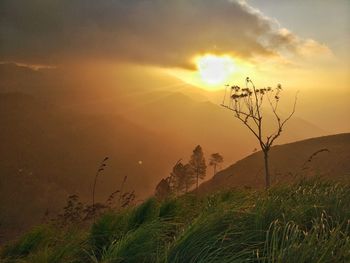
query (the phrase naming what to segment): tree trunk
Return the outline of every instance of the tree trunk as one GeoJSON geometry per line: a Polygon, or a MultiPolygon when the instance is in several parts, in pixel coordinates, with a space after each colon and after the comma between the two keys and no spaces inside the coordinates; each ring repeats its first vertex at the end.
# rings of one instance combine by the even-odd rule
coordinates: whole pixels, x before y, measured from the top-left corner
{"type": "Polygon", "coordinates": [[[268,151],[263,151],[264,155],[264,159],[265,171],[265,189],[268,190],[270,186],[270,181],[269,164],[269,160],[268,151]]]}
{"type": "Polygon", "coordinates": [[[199,180],[199,176],[197,173],[196,180],[197,178],[196,185],[196,192],[198,192],[199,180]]]}
{"type": "Polygon", "coordinates": [[[218,165],[214,164],[214,177],[216,173],[216,166],[218,165]]]}

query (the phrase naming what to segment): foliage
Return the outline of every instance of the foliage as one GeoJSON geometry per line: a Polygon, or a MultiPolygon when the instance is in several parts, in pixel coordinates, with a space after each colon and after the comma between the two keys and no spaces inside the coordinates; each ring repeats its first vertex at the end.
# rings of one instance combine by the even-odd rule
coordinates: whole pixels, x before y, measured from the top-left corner
{"type": "Polygon", "coordinates": [[[124,192],[123,189],[127,178],[125,175],[120,189],[118,189],[110,194],[105,203],[101,203],[85,204],[79,201],[79,195],[72,195],[68,196],[66,205],[63,209],[62,213],[58,214],[57,218],[53,220],[56,224],[62,227],[67,227],[67,226],[80,224],[86,221],[95,220],[95,218],[100,216],[111,211],[117,211],[121,210],[126,209],[134,204],[135,196],[136,198],[134,191],[128,192],[124,192]]]}
{"type": "Polygon", "coordinates": [[[168,197],[172,194],[172,190],[169,183],[169,177],[164,179],[160,179],[162,180],[157,184],[155,191],[155,197],[160,200],[166,199],[168,197]]]}
{"type": "Polygon", "coordinates": [[[170,174],[167,178],[163,178],[157,185],[155,191],[155,196],[160,200],[166,199],[166,198],[172,196],[170,195],[177,196],[186,193],[191,189],[196,180],[194,168],[190,163],[186,164],[183,164],[180,159],[174,166],[170,174]]]}
{"type": "Polygon", "coordinates": [[[137,207],[121,210],[110,211],[99,217],[89,230],[82,228],[57,228],[45,225],[34,229],[15,242],[5,246],[1,253],[1,262],[146,262],[152,263],[203,262],[254,262],[258,263],[273,262],[283,263],[302,262],[350,262],[350,185],[317,179],[305,180],[289,186],[283,185],[273,187],[268,191],[236,190],[228,190],[201,197],[190,194],[165,199],[161,203],[152,197],[137,207]]]}
{"type": "Polygon", "coordinates": [[[50,235],[50,231],[52,230],[46,226],[41,226],[33,229],[33,230],[26,234],[17,241],[11,244],[10,244],[3,250],[2,255],[3,257],[14,258],[19,258],[27,255],[33,251],[37,250],[40,246],[41,245],[48,242],[48,239],[50,235]]]}
{"type": "Polygon", "coordinates": [[[135,209],[133,210],[131,214],[128,222],[129,224],[129,229],[134,229],[143,224],[151,221],[158,217],[159,213],[159,205],[158,201],[154,198],[150,198],[135,209]]]}
{"type": "Polygon", "coordinates": [[[198,191],[199,182],[199,179],[204,179],[204,178],[206,175],[206,164],[203,151],[201,146],[199,144],[193,151],[193,153],[189,162],[190,166],[191,166],[194,173],[196,177],[196,187],[198,191]]]}
{"type": "Polygon", "coordinates": [[[108,212],[99,218],[99,220],[95,223],[93,225],[90,232],[89,239],[89,243],[91,246],[94,255],[98,258],[100,258],[104,250],[108,248],[115,240],[119,240],[128,231],[128,227],[129,213],[125,212],[121,214],[114,212],[108,212]]]}
{"type": "Polygon", "coordinates": [[[173,170],[171,174],[170,179],[172,183],[172,187],[176,193],[177,194],[187,193],[188,191],[195,182],[195,176],[193,168],[190,164],[185,164],[185,165],[180,162],[178,162],[173,168],[173,170]]]}
{"type": "Polygon", "coordinates": [[[223,156],[218,153],[215,153],[211,154],[209,161],[209,166],[213,166],[214,171],[214,175],[216,174],[217,170],[217,166],[221,164],[224,161],[223,156]]]}
{"type": "Polygon", "coordinates": [[[149,262],[159,262],[163,257],[166,250],[166,246],[172,241],[173,230],[172,224],[159,221],[152,221],[152,222],[144,224],[133,231],[128,232],[124,237],[117,241],[112,243],[104,252],[102,256],[101,262],[126,262],[130,263],[149,262]]]}

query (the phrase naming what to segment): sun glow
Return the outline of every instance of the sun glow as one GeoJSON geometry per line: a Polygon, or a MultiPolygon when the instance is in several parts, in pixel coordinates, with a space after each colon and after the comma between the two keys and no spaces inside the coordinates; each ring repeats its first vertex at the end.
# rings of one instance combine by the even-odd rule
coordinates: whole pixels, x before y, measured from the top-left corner
{"type": "Polygon", "coordinates": [[[236,80],[243,79],[247,76],[256,76],[256,65],[238,58],[234,58],[227,54],[218,55],[208,53],[195,56],[189,61],[196,67],[192,70],[182,68],[160,69],[163,71],[181,80],[186,83],[206,90],[213,91],[220,89],[224,89],[225,84],[235,83],[236,80]]]}
{"type": "Polygon", "coordinates": [[[199,74],[203,82],[209,85],[220,85],[227,81],[230,76],[236,71],[236,66],[234,61],[231,57],[227,56],[219,56],[208,54],[207,55],[196,57],[195,60],[199,74]]]}

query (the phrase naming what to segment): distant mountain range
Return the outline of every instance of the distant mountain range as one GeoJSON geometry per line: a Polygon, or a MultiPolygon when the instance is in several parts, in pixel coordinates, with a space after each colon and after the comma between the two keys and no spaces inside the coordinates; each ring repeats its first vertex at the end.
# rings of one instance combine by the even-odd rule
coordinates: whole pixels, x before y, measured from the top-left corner
{"type": "MultiPolygon", "coordinates": [[[[120,186],[124,176],[128,176],[127,189],[135,190],[138,198],[142,199],[152,194],[155,186],[161,178],[168,176],[174,163],[181,158],[186,162],[195,146],[201,144],[208,159],[211,153],[220,152],[224,157],[226,164],[236,161],[249,154],[257,147],[254,139],[245,128],[233,118],[232,114],[219,106],[218,94],[196,88],[171,77],[161,77],[148,72],[144,73],[142,81],[136,80],[131,76],[126,76],[122,82],[114,82],[101,77],[97,82],[81,79],[73,79],[74,72],[66,73],[60,69],[49,69],[35,70],[13,64],[0,64],[0,208],[3,213],[0,219],[0,230],[21,227],[25,228],[34,223],[38,222],[48,207],[55,213],[64,203],[67,195],[76,193],[88,202],[91,197],[91,183],[99,162],[106,156],[110,157],[107,169],[99,180],[97,195],[98,201],[102,201],[113,191],[120,186]]],[[[326,134],[323,130],[305,120],[296,117],[291,120],[279,142],[288,142],[326,134]]]]}

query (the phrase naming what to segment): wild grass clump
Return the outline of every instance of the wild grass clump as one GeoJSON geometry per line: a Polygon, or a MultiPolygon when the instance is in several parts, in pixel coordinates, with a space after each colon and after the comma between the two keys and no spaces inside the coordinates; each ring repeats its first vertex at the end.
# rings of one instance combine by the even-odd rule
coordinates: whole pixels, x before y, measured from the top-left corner
{"type": "Polygon", "coordinates": [[[252,212],[256,214],[256,223],[260,229],[266,229],[276,218],[284,221],[293,221],[308,228],[311,228],[313,224],[313,220],[320,217],[323,212],[332,217],[334,221],[341,222],[350,218],[350,188],[349,186],[327,181],[313,180],[302,182],[291,187],[285,186],[274,188],[266,194],[261,194],[256,203],[252,212]]]}
{"type": "Polygon", "coordinates": [[[153,263],[160,262],[164,259],[164,255],[169,244],[173,241],[175,233],[174,232],[174,228],[171,223],[156,220],[145,224],[136,229],[129,232],[119,240],[112,242],[109,247],[104,250],[102,254],[101,261],[97,262],[120,262],[137,263],[142,262],[153,263]]]}
{"type": "Polygon", "coordinates": [[[307,229],[293,222],[284,223],[277,220],[271,223],[270,229],[268,231],[266,237],[265,245],[262,257],[258,257],[260,262],[303,262],[350,262],[350,242],[349,238],[350,234],[350,221],[345,222],[342,224],[333,221],[332,217],[326,215],[326,213],[322,213],[320,218],[314,219],[311,229],[307,229]]]}
{"type": "Polygon", "coordinates": [[[89,230],[82,226],[77,229],[67,228],[56,229],[46,226],[36,228],[20,239],[3,249],[1,262],[87,262],[120,263],[126,262],[169,263],[226,263],[239,262],[272,263],[317,262],[321,263],[342,262],[350,262],[350,185],[317,179],[305,181],[288,186],[278,186],[267,191],[230,190],[219,192],[202,197],[189,194],[160,202],[153,198],[149,199],[137,207],[123,210],[110,211],[99,217],[89,230]]]}
{"type": "Polygon", "coordinates": [[[204,205],[205,201],[197,198],[194,194],[187,194],[186,195],[176,198],[166,200],[162,202],[159,213],[159,217],[164,220],[169,220],[175,223],[182,224],[188,224],[195,218],[199,215],[204,205]]]}
{"type": "Polygon", "coordinates": [[[159,202],[154,198],[150,198],[140,205],[133,210],[130,216],[129,221],[129,229],[134,229],[143,224],[151,221],[155,219],[159,216],[159,202]]]}
{"type": "Polygon", "coordinates": [[[82,232],[71,229],[69,231],[61,233],[57,232],[54,236],[51,237],[51,241],[43,246],[39,249],[33,253],[30,253],[24,262],[30,263],[28,262],[38,263],[42,262],[49,263],[59,263],[63,262],[68,263],[85,262],[86,256],[84,250],[88,249],[87,248],[86,241],[86,234],[82,232]]]}
{"type": "Polygon", "coordinates": [[[99,218],[97,222],[93,224],[90,233],[88,243],[90,244],[92,252],[97,258],[101,257],[103,251],[107,249],[110,244],[120,239],[127,233],[129,224],[129,220],[130,216],[128,212],[120,213],[112,212],[108,212],[99,218]]]}
{"type": "Polygon", "coordinates": [[[26,234],[21,238],[15,242],[6,246],[1,253],[0,262],[48,262],[52,263],[67,262],[77,262],[84,254],[83,249],[86,249],[86,233],[85,233],[78,229],[60,229],[53,225],[44,225],[35,228],[26,234]]]}
{"type": "MultiPolygon", "coordinates": [[[[156,228],[157,225],[161,226],[161,222],[151,223],[159,218],[159,204],[157,200],[153,198],[151,198],[132,210],[126,210],[121,213],[119,212],[110,212],[100,217],[98,221],[92,226],[89,238],[89,242],[91,249],[92,258],[96,261],[102,260],[102,262],[118,262],[119,258],[125,258],[125,254],[129,253],[128,247],[136,248],[130,244],[142,242],[144,248],[149,247],[153,241],[153,237],[160,236],[159,228],[156,228]],[[151,232],[147,235],[147,231],[151,232]]],[[[142,257],[141,251],[132,256],[137,258],[142,257]]],[[[145,250],[149,254],[153,252],[150,250],[145,250]]]]}
{"type": "Polygon", "coordinates": [[[207,205],[200,217],[193,221],[192,225],[174,242],[168,253],[168,262],[292,262],[350,262],[349,252],[350,242],[349,224],[350,220],[350,186],[324,181],[313,180],[290,186],[282,186],[272,189],[268,192],[258,193],[251,192],[242,198],[237,194],[229,198],[221,198],[228,193],[211,196],[207,198],[207,205]],[[230,206],[234,201],[237,205],[230,206]],[[302,249],[303,253],[298,252],[302,249]]]}
{"type": "Polygon", "coordinates": [[[26,256],[30,253],[38,249],[42,246],[49,242],[51,236],[52,230],[49,226],[44,225],[35,228],[20,238],[20,239],[5,247],[1,254],[2,258],[17,259],[26,256]]]}

